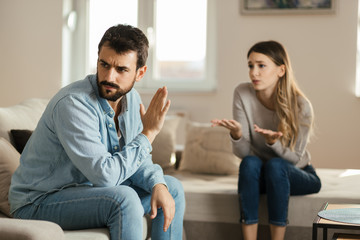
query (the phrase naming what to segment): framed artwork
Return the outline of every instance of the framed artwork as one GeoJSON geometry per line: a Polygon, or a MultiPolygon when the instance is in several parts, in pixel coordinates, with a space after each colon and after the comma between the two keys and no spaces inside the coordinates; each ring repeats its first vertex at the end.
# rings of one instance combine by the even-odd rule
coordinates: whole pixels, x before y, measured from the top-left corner
{"type": "Polygon", "coordinates": [[[240,13],[244,15],[268,15],[291,14],[331,14],[335,13],[335,4],[336,0],[240,0],[240,13]]]}

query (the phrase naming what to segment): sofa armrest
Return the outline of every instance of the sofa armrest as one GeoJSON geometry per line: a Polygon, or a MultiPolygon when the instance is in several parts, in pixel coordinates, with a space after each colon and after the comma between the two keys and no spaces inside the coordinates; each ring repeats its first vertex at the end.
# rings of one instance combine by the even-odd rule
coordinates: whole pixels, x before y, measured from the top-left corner
{"type": "Polygon", "coordinates": [[[0,217],[0,233],[1,239],[14,240],[22,239],[27,240],[49,240],[47,239],[56,240],[64,240],[65,238],[64,233],[60,226],[54,223],[46,221],[32,220],[26,220],[7,218],[0,217]]]}

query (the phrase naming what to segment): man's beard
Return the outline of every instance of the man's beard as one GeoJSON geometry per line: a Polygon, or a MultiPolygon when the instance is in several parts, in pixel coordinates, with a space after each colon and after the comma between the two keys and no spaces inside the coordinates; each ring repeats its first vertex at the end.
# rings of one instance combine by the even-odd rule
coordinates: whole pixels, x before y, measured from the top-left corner
{"type": "Polygon", "coordinates": [[[135,77],[130,87],[125,89],[121,89],[117,84],[111,82],[105,81],[99,82],[99,79],[97,75],[97,81],[98,89],[100,97],[104,98],[104,99],[115,102],[116,101],[120,98],[125,95],[132,90],[133,87],[135,83],[135,77]],[[116,92],[111,94],[111,91],[104,88],[103,86],[110,86],[116,89],[116,92]]]}

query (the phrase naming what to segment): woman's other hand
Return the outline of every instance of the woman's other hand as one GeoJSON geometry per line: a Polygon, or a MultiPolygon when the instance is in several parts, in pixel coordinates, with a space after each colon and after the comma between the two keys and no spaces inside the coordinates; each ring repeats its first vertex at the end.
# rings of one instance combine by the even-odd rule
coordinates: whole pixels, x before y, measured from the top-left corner
{"type": "Polygon", "coordinates": [[[238,122],[234,120],[223,119],[221,120],[217,119],[213,119],[212,121],[211,119],[212,127],[217,126],[219,126],[227,128],[230,132],[231,137],[235,140],[237,140],[241,138],[242,134],[241,128],[241,124],[238,122]]]}
{"type": "Polygon", "coordinates": [[[261,128],[255,124],[254,125],[254,131],[259,133],[265,137],[265,140],[267,144],[271,145],[275,143],[283,134],[281,132],[277,132],[270,130],[261,128]]]}

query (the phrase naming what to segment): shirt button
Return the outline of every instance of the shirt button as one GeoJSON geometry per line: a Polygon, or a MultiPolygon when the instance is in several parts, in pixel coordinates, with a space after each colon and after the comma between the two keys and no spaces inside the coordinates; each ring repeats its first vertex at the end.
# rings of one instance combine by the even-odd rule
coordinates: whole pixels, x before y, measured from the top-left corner
{"type": "Polygon", "coordinates": [[[116,146],[113,148],[116,150],[119,148],[116,146]]]}
{"type": "Polygon", "coordinates": [[[112,124],[109,124],[109,127],[112,128],[112,124]]]}
{"type": "Polygon", "coordinates": [[[147,152],[149,153],[150,152],[150,148],[147,148],[147,152]]]}

